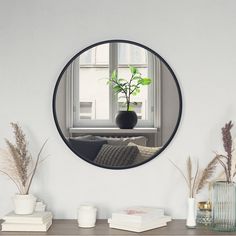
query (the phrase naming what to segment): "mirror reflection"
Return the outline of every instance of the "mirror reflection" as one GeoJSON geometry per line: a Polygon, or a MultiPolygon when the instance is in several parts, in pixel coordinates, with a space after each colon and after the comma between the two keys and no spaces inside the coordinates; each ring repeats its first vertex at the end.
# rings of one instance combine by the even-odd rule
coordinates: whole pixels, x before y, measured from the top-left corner
{"type": "Polygon", "coordinates": [[[112,41],[99,43],[88,48],[79,53],[66,65],[59,78],[55,87],[53,105],[55,122],[63,139],[73,152],[85,160],[100,167],[116,169],[133,167],[149,161],[160,153],[168,144],[173,137],[178,126],[181,114],[181,95],[178,83],[171,69],[160,56],[148,48],[133,42],[112,40],[112,41]]]}

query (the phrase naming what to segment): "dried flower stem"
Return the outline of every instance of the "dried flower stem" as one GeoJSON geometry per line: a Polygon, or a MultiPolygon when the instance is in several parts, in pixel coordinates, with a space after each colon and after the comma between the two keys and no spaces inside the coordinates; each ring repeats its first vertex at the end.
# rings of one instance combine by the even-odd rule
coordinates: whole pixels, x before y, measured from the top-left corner
{"type": "Polygon", "coordinates": [[[36,162],[33,170],[31,176],[30,174],[28,186],[26,190],[27,195],[28,193],[32,183],[33,178],[36,172],[37,167],[39,162],[40,156],[45,146],[48,141],[48,138],[43,144],[37,156],[36,162]]]}
{"type": "Polygon", "coordinates": [[[194,198],[196,193],[196,185],[199,174],[199,166],[197,162],[197,167],[195,172],[193,177],[192,174],[192,161],[190,157],[188,157],[187,162],[187,177],[184,173],[174,162],[169,159],[168,159],[177,169],[182,176],[183,176],[188,187],[189,192],[189,196],[190,198],[194,198]]]}
{"type": "Polygon", "coordinates": [[[6,172],[2,170],[0,170],[0,172],[1,172],[6,175],[13,181],[17,188],[20,193],[21,191],[21,190],[18,184],[14,179],[15,178],[13,178],[6,172]]]}
{"type": "Polygon", "coordinates": [[[196,185],[197,177],[198,179],[199,169],[199,163],[197,160],[197,166],[194,178],[192,188],[192,196],[195,196],[197,187],[196,185]]]}

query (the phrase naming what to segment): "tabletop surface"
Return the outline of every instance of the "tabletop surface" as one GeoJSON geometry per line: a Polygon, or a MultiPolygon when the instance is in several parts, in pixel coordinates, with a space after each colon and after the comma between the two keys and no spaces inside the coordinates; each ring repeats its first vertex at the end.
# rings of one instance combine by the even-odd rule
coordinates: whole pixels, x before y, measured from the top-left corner
{"type": "Polygon", "coordinates": [[[120,236],[143,235],[148,236],[161,235],[165,236],[172,235],[203,235],[236,235],[236,232],[220,232],[212,231],[205,227],[198,227],[195,229],[187,229],[185,225],[185,220],[174,220],[169,222],[167,226],[147,231],[140,233],[131,232],[122,230],[114,229],[109,228],[107,220],[97,220],[95,228],[89,228],[87,229],[83,228],[79,228],[76,220],[53,220],[53,224],[47,232],[4,232],[0,231],[0,235],[32,235],[32,236],[36,235],[40,236],[43,235],[66,236],[80,235],[89,236],[98,235],[109,236],[120,236]]]}

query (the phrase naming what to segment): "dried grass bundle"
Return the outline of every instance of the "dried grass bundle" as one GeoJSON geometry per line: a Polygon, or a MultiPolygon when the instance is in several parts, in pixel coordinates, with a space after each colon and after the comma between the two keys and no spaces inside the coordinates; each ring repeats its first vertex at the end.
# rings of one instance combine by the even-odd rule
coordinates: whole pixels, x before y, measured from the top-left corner
{"type": "Polygon", "coordinates": [[[199,193],[210,181],[211,177],[212,178],[217,166],[218,162],[218,158],[216,157],[207,165],[205,169],[199,169],[199,163],[197,160],[197,166],[196,166],[194,174],[193,173],[193,167],[191,158],[189,157],[187,160],[187,175],[185,176],[184,172],[174,163],[170,160],[169,160],[179,171],[184,178],[186,183],[187,183],[189,191],[189,197],[195,197],[195,195],[199,193]]]}
{"type": "Polygon", "coordinates": [[[38,154],[35,163],[32,157],[28,150],[28,143],[24,133],[20,126],[16,123],[10,123],[13,129],[15,140],[15,144],[6,139],[7,148],[6,150],[0,149],[0,172],[8,176],[14,183],[18,189],[20,194],[28,194],[31,184],[37,168],[42,151],[47,141],[45,141],[40,150],[38,154]]]}
{"type": "Polygon", "coordinates": [[[211,179],[213,176],[217,167],[218,163],[220,163],[224,170],[223,174],[219,175],[222,180],[222,175],[224,175],[227,182],[229,183],[233,181],[233,179],[236,175],[236,152],[233,147],[231,132],[233,125],[232,120],[226,124],[222,129],[222,136],[223,144],[226,155],[222,155],[216,154],[216,155],[203,170],[199,170],[198,162],[194,176],[192,174],[192,162],[190,156],[187,160],[187,176],[185,176],[184,172],[174,163],[170,160],[169,160],[179,171],[184,178],[188,186],[189,192],[189,197],[193,197],[201,191],[208,183],[212,181],[211,179]]]}

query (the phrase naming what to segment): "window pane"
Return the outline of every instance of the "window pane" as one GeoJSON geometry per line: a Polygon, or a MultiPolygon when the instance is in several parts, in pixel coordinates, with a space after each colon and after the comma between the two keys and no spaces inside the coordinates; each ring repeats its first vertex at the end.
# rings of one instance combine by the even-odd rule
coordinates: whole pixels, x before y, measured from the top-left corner
{"type": "Polygon", "coordinates": [[[95,64],[104,64],[108,65],[109,63],[109,44],[105,44],[95,47],[95,64]]]}
{"type": "MultiPolygon", "coordinates": [[[[106,80],[109,76],[109,66],[108,62],[109,54],[109,47],[106,43],[106,45],[101,45],[88,51],[92,51],[86,55],[87,58],[89,54],[94,56],[94,62],[98,63],[90,66],[85,65],[80,63],[79,72],[79,99],[80,105],[79,103],[80,110],[79,119],[94,120],[104,120],[109,119],[109,87],[106,83],[106,80]],[[99,63],[103,63],[103,66],[97,65],[99,63]]],[[[84,63],[86,59],[82,59],[84,55],[83,53],[80,57],[84,63]]]]}
{"type": "Polygon", "coordinates": [[[147,64],[147,50],[135,45],[124,43],[119,43],[118,46],[118,63],[121,64],[125,64],[129,65],[134,64],[147,64]]]}
{"type": "Polygon", "coordinates": [[[93,109],[93,103],[91,102],[80,102],[80,119],[92,119],[93,115],[94,115],[93,112],[92,107],[93,109]]]}
{"type": "Polygon", "coordinates": [[[81,66],[83,64],[93,64],[95,63],[95,59],[93,55],[94,55],[94,50],[92,49],[90,50],[89,50],[83,53],[80,57],[80,62],[81,66]]]}
{"type": "Polygon", "coordinates": [[[89,50],[88,50],[80,55],[80,64],[81,66],[101,65],[108,65],[109,61],[109,44],[105,44],[101,45],[94,47],[89,50]]]}

